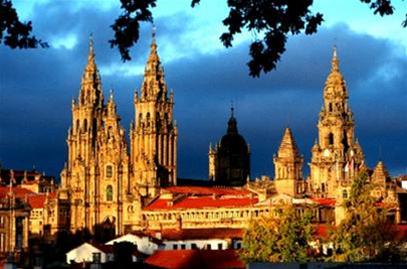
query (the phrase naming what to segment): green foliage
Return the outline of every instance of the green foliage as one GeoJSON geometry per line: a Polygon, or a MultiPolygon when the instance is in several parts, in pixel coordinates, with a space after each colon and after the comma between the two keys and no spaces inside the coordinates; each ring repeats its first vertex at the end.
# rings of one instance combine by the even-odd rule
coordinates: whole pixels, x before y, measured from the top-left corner
{"type": "Polygon", "coordinates": [[[349,198],[345,201],[343,205],[346,209],[345,219],[339,224],[331,235],[330,240],[333,244],[334,248],[334,253],[331,259],[338,262],[349,262],[380,261],[387,262],[388,255],[383,254],[388,253],[391,248],[396,257],[398,248],[394,239],[393,224],[386,222],[386,210],[377,206],[375,199],[371,195],[372,188],[374,187],[368,180],[368,176],[366,172],[361,172],[352,184],[349,198]]]}
{"type": "Polygon", "coordinates": [[[246,262],[306,262],[313,258],[309,254],[311,249],[309,245],[312,234],[311,217],[311,212],[307,211],[301,217],[296,214],[295,207],[286,205],[277,207],[269,216],[264,216],[251,222],[250,226],[246,231],[243,238],[243,247],[240,253],[241,258],[246,262]]]}
{"type": "MultiPolygon", "coordinates": [[[[248,64],[250,76],[259,77],[261,72],[266,73],[276,68],[277,63],[280,59],[286,48],[286,42],[289,35],[296,35],[301,33],[310,34],[316,33],[318,27],[323,23],[323,15],[318,12],[315,13],[310,10],[314,2],[313,0],[282,0],[278,1],[272,0],[227,0],[227,4],[229,8],[229,15],[222,21],[228,30],[219,37],[225,47],[231,47],[235,36],[245,30],[252,32],[256,38],[250,45],[249,53],[251,58],[248,64]]],[[[124,61],[131,59],[129,49],[139,40],[139,22],[152,22],[153,18],[149,9],[156,6],[156,0],[121,0],[123,13],[115,22],[112,26],[115,33],[115,38],[110,41],[112,47],[117,46],[124,61]]],[[[382,16],[393,14],[394,8],[391,0],[358,0],[364,3],[368,4],[375,14],[382,16]]],[[[200,3],[200,0],[191,0],[191,7],[194,7],[200,3]]],[[[405,28],[407,25],[407,14],[406,19],[402,24],[405,28]]]]}
{"type": "MultiPolygon", "coordinates": [[[[286,49],[286,43],[289,35],[296,35],[301,33],[310,34],[316,33],[323,20],[323,15],[317,12],[313,14],[311,10],[314,0],[306,0],[227,0],[230,14],[222,21],[228,30],[219,37],[225,47],[231,47],[235,36],[245,30],[252,32],[256,38],[250,45],[249,53],[251,58],[248,64],[250,76],[259,77],[261,72],[267,73],[275,69],[279,60],[286,49]]],[[[156,5],[157,0],[120,0],[122,13],[111,26],[114,32],[114,38],[108,41],[112,48],[117,46],[123,61],[131,60],[130,49],[139,41],[140,23],[145,22],[153,22],[153,17],[151,11],[156,5]]],[[[25,48],[48,47],[48,44],[31,35],[32,27],[31,22],[23,23],[19,19],[16,11],[13,7],[11,0],[0,0],[0,42],[12,48],[25,48]]],[[[358,0],[364,3],[368,4],[375,14],[382,16],[393,14],[394,10],[391,0],[358,0]]],[[[201,0],[190,0],[191,7],[198,5],[201,0]]],[[[402,27],[407,27],[407,15],[402,23],[402,27]]]]}
{"type": "Polygon", "coordinates": [[[44,47],[48,47],[47,43],[42,41],[31,35],[32,27],[31,21],[24,23],[19,20],[17,13],[10,0],[0,0],[0,44],[3,43],[7,46],[14,49],[17,48],[24,49],[31,48],[35,48],[39,46],[44,47]]]}

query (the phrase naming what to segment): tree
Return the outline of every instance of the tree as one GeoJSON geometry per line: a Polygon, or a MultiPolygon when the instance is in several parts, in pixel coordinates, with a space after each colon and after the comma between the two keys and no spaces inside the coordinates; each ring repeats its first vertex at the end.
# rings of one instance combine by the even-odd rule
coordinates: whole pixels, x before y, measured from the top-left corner
{"type": "MultiPolygon", "coordinates": [[[[219,37],[225,47],[231,47],[235,35],[240,33],[245,29],[254,33],[259,37],[251,43],[249,52],[251,59],[247,64],[249,68],[251,76],[258,77],[262,71],[266,73],[276,68],[276,65],[285,51],[286,42],[289,34],[295,35],[305,32],[305,34],[312,34],[316,33],[323,20],[323,16],[320,12],[314,13],[310,10],[314,0],[228,0],[229,14],[222,22],[229,29],[219,37]]],[[[115,23],[111,26],[115,33],[115,37],[110,42],[112,47],[118,47],[124,62],[131,59],[129,49],[139,40],[139,32],[140,22],[153,22],[153,18],[150,9],[156,6],[156,0],[145,0],[141,1],[127,0],[121,0],[123,13],[116,19],[115,23]]],[[[391,0],[358,0],[364,3],[368,4],[370,9],[381,16],[393,14],[394,8],[391,3],[391,0]]],[[[193,7],[201,2],[199,0],[192,0],[191,5],[193,7]]],[[[402,23],[403,27],[407,27],[407,13],[406,18],[402,23]]]]}
{"type": "Polygon", "coordinates": [[[378,206],[378,204],[371,194],[372,189],[376,186],[371,184],[367,173],[363,171],[358,176],[352,184],[349,198],[343,203],[346,210],[345,219],[333,231],[330,237],[330,242],[332,242],[334,247],[334,251],[331,259],[338,262],[351,262],[374,261],[388,262],[401,259],[399,248],[399,242],[395,241],[395,236],[392,224],[387,221],[386,216],[386,210],[378,206]]]}
{"type": "MultiPolygon", "coordinates": [[[[222,22],[229,29],[219,37],[225,47],[231,47],[235,36],[245,30],[253,32],[257,37],[250,45],[249,53],[251,58],[248,64],[250,76],[259,77],[262,72],[266,73],[276,68],[277,63],[285,51],[287,38],[290,34],[295,35],[302,33],[309,34],[315,34],[323,21],[323,16],[320,12],[312,13],[311,8],[314,0],[227,0],[229,14],[222,22]]],[[[140,22],[153,22],[151,9],[156,7],[156,0],[120,0],[122,13],[111,26],[114,32],[114,38],[109,41],[112,48],[117,47],[121,55],[123,61],[131,60],[130,49],[139,39],[140,22]]],[[[11,0],[0,0],[0,42],[12,48],[23,48],[48,47],[46,43],[31,35],[32,27],[31,22],[23,23],[19,20],[16,11],[12,6],[11,0]]],[[[394,8],[391,0],[358,0],[361,2],[367,4],[374,13],[383,16],[393,14],[394,8]]],[[[200,3],[200,0],[190,0],[192,8],[200,3]]],[[[402,23],[402,27],[407,27],[407,13],[406,18],[402,23]]]]}
{"type": "Polygon", "coordinates": [[[311,260],[310,252],[311,248],[309,244],[312,238],[311,212],[307,211],[303,216],[299,216],[296,212],[295,208],[291,205],[277,206],[269,216],[263,216],[258,219],[252,221],[249,228],[245,232],[243,239],[242,249],[240,253],[241,259],[247,262],[305,262],[311,260]]]}
{"type": "Polygon", "coordinates": [[[18,48],[22,49],[42,47],[48,47],[48,44],[37,38],[31,34],[32,29],[32,25],[31,21],[24,23],[19,20],[17,13],[10,0],[0,0],[0,44],[3,43],[7,46],[14,49],[18,48]]]}

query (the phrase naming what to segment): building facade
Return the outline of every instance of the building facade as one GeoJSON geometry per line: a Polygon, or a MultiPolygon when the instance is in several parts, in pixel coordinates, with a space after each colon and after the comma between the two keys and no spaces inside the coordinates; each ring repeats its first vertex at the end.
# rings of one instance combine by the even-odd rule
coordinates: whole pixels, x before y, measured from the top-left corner
{"type": "Polygon", "coordinates": [[[331,71],[327,78],[323,92],[323,106],[319,114],[318,126],[318,138],[315,144],[312,148],[312,156],[310,166],[309,186],[313,194],[323,197],[335,197],[337,189],[342,186],[348,186],[357,174],[364,162],[364,156],[361,148],[355,136],[355,124],[351,110],[348,102],[349,96],[345,81],[339,69],[339,60],[337,54],[336,48],[334,48],[331,71]]]}
{"type": "MultiPolygon", "coordinates": [[[[332,60],[332,67],[323,91],[323,107],[319,115],[318,126],[318,139],[312,149],[311,173],[308,179],[303,178],[302,168],[304,160],[298,149],[291,130],[287,128],[284,132],[278,152],[274,155],[275,177],[273,181],[266,177],[250,182],[250,150],[245,140],[238,132],[236,119],[232,110],[226,133],[215,147],[209,149],[209,177],[215,187],[177,186],[177,144],[178,130],[173,117],[174,95],[168,91],[154,35],[140,91],[135,93],[134,100],[135,114],[130,130],[130,146],[126,142],[124,128],[120,125],[112,90],[105,104],[100,76],[96,64],[92,39],[90,43],[88,60],[83,74],[79,96],[72,104],[72,124],[68,132],[68,160],[61,173],[62,185],[58,192],[59,219],[65,217],[65,228],[74,231],[84,228],[96,233],[98,228],[112,228],[115,234],[123,234],[133,230],[194,229],[233,228],[240,229],[246,227],[251,220],[270,213],[272,207],[282,202],[294,204],[301,213],[305,207],[312,209],[314,223],[332,223],[341,219],[345,214],[340,204],[359,170],[365,167],[363,152],[355,136],[355,123],[348,102],[349,97],[345,82],[339,68],[339,60],[335,48],[332,60]]],[[[397,187],[388,174],[383,164],[379,163],[375,169],[370,172],[372,184],[377,184],[374,194],[381,201],[392,206],[395,221],[399,220],[399,205],[397,201],[397,187]]]]}

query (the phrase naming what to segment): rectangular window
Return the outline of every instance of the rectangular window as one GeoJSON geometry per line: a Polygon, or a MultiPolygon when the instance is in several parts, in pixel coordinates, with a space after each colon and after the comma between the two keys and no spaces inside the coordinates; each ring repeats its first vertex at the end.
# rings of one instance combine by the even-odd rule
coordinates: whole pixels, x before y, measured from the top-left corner
{"type": "Polygon", "coordinates": [[[181,244],[181,249],[184,249],[182,250],[186,249],[186,245],[185,244],[181,244]]]}
{"type": "Polygon", "coordinates": [[[211,244],[207,244],[207,249],[210,250],[211,250],[211,244]]]}
{"type": "Polygon", "coordinates": [[[113,169],[112,165],[107,165],[106,168],[106,176],[107,178],[111,178],[113,175],[113,169]]]}
{"type": "Polygon", "coordinates": [[[173,245],[173,250],[177,250],[178,249],[178,245],[176,244],[173,245]]]}
{"type": "Polygon", "coordinates": [[[197,245],[194,243],[191,244],[191,249],[197,249],[197,245]]]}
{"type": "Polygon", "coordinates": [[[218,245],[218,250],[222,250],[223,248],[223,246],[220,242],[218,245]]]}

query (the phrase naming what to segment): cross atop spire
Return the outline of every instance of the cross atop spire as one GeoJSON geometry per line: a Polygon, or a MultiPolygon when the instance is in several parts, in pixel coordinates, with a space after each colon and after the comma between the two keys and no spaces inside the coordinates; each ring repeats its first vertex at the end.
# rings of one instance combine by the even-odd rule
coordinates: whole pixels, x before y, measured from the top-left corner
{"type": "Polygon", "coordinates": [[[228,124],[227,133],[230,134],[238,134],[237,123],[237,122],[234,116],[234,108],[232,104],[231,109],[231,115],[229,119],[228,124]]]}
{"type": "Polygon", "coordinates": [[[156,27],[154,23],[152,26],[152,39],[151,48],[151,52],[150,57],[152,53],[154,51],[156,53],[157,44],[156,43],[156,27]]]}

